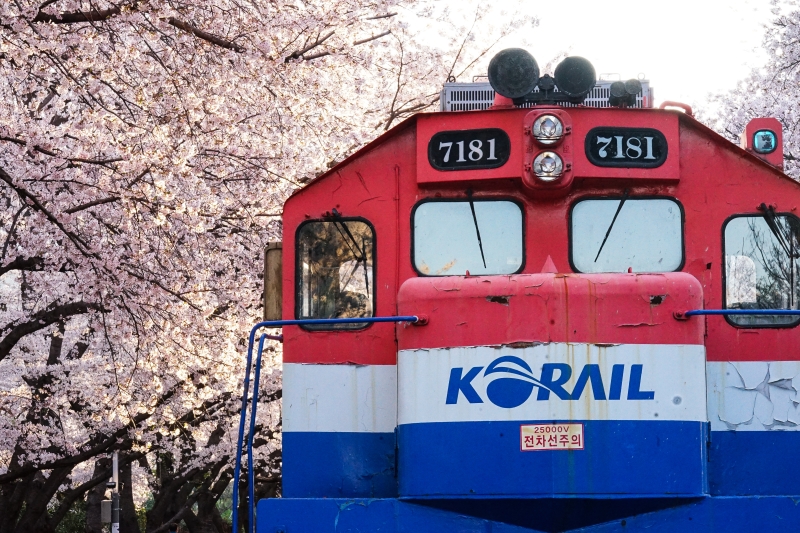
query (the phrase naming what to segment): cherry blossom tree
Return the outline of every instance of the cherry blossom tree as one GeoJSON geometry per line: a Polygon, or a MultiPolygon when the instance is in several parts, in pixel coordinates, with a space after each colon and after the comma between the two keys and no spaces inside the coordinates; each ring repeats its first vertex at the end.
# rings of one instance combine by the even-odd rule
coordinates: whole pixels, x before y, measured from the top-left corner
{"type": "Polygon", "coordinates": [[[773,18],[766,28],[763,47],[767,55],[767,61],[763,67],[756,69],[733,90],[713,98],[702,119],[719,132],[737,143],[746,125],[754,117],[773,117],[779,120],[783,126],[785,172],[796,179],[800,179],[800,111],[798,104],[800,100],[800,3],[796,0],[772,0],[773,18]]]}
{"type": "MultiPolygon", "coordinates": [[[[86,528],[97,531],[96,507],[110,473],[107,458],[111,451],[121,452],[123,512],[127,530],[139,530],[133,518],[132,468],[144,472],[154,503],[147,517],[147,531],[165,531],[170,522],[183,519],[191,531],[223,531],[215,504],[230,482],[245,336],[260,314],[260,255],[267,242],[280,239],[281,204],[287,195],[379,134],[414,113],[436,107],[440,85],[450,77],[465,77],[485,69],[489,51],[510,34],[536,26],[533,17],[519,15],[513,3],[494,26],[476,2],[451,7],[433,1],[359,0],[12,0],[0,3],[0,510],[0,531],[53,531],[74,504],[86,498],[93,505],[86,528]]],[[[262,377],[256,461],[262,496],[280,493],[280,348],[272,345],[262,377]]]]}

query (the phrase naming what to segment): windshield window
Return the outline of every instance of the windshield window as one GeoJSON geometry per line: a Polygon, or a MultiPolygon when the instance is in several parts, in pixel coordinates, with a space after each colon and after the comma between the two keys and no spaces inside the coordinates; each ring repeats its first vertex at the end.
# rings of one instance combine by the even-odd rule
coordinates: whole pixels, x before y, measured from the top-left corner
{"type": "Polygon", "coordinates": [[[468,270],[471,275],[510,274],[520,271],[523,265],[523,223],[521,206],[511,201],[468,200],[464,201],[432,201],[419,204],[413,213],[413,259],[415,268],[422,276],[464,275],[468,270]]]}
{"type": "Polygon", "coordinates": [[[574,205],[571,215],[571,256],[574,268],[579,272],[627,272],[629,268],[634,272],[668,272],[680,269],[683,261],[682,211],[678,203],[670,199],[635,199],[624,196],[620,198],[583,200],[574,205]]]}
{"type": "MultiPolygon", "coordinates": [[[[374,234],[371,226],[364,221],[352,220],[338,220],[304,223],[297,232],[297,267],[298,271],[297,300],[297,318],[348,318],[373,316],[374,304],[374,274],[373,270],[374,234]]],[[[355,329],[366,327],[365,323],[337,325],[309,326],[309,329],[355,329]]]]}
{"type": "MultiPolygon", "coordinates": [[[[793,216],[775,216],[773,229],[763,216],[741,216],[729,220],[724,229],[725,269],[725,306],[731,309],[797,309],[800,295],[798,263],[800,220],[793,216]]],[[[797,324],[800,320],[794,316],[731,315],[727,318],[734,324],[744,326],[783,326],[797,324]]]]}

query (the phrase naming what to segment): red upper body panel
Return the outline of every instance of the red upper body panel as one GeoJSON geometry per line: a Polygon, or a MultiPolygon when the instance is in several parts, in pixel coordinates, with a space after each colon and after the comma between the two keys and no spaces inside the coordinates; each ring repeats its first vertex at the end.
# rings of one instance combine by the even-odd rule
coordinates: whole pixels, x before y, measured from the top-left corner
{"type": "MultiPolygon", "coordinates": [[[[570,115],[573,183],[557,196],[523,187],[524,155],[530,143],[522,126],[531,109],[421,114],[398,126],[292,196],[284,207],[284,318],[295,318],[295,236],[297,227],[306,220],[322,219],[335,208],[343,216],[369,219],[375,230],[375,316],[430,313],[431,323],[403,333],[410,346],[423,346],[424,328],[448,327],[437,334],[450,345],[497,344],[536,340],[525,334],[526,315],[537,321],[563,303],[538,304],[518,286],[529,275],[541,273],[549,255],[559,274],[571,274],[568,230],[570,207],[581,198],[621,195],[627,188],[631,198],[656,195],[674,198],[684,207],[684,273],[659,276],[609,276],[620,281],[615,290],[597,283],[596,305],[587,300],[583,314],[565,315],[579,327],[571,335],[563,322],[537,324],[533,329],[543,340],[604,343],[634,342],[694,343],[702,330],[709,360],[800,360],[800,327],[759,329],[734,327],[722,316],[696,317],[681,323],[670,315],[682,306],[720,309],[723,305],[723,273],[722,226],[732,214],[759,214],[759,204],[775,205],[778,212],[796,213],[800,200],[800,186],[784,174],[677,111],[562,108],[570,115]],[[525,259],[521,276],[418,278],[411,260],[411,211],[417,203],[426,198],[464,198],[468,188],[476,198],[505,198],[517,200],[523,207],[525,259]],[[662,132],[670,146],[666,161],[657,168],[606,168],[593,165],[584,154],[584,137],[591,128],[605,126],[651,128],[662,132]],[[435,132],[498,127],[508,133],[512,145],[508,162],[497,169],[441,171],[429,166],[427,144],[435,132]],[[507,306],[487,301],[483,292],[479,287],[515,284],[518,300],[507,306]],[[648,297],[655,287],[642,288],[642,283],[666,284],[655,292],[670,295],[660,306],[626,304],[620,299],[648,297]],[[431,288],[448,285],[470,293],[474,306],[444,291],[438,309],[431,288]],[[669,327],[626,327],[622,324],[669,323],[669,327]],[[454,315],[464,314],[463,325],[454,315]],[[589,316],[593,304],[598,316],[589,316]]],[[[358,331],[309,332],[297,327],[284,328],[284,362],[396,364],[397,344],[394,324],[375,324],[358,331]]],[[[553,292],[589,287],[586,276],[543,276],[553,292]]]]}

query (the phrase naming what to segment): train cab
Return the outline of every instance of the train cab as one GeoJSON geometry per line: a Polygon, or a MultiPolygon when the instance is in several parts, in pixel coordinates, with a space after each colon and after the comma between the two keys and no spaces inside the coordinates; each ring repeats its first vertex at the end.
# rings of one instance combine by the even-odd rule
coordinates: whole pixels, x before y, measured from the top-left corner
{"type": "Polygon", "coordinates": [[[284,205],[280,263],[265,275],[282,299],[265,303],[278,318],[313,321],[283,327],[282,498],[259,501],[257,532],[412,531],[675,531],[747,531],[800,524],[800,463],[791,459],[800,445],[800,266],[800,184],[782,172],[782,130],[776,119],[756,119],[748,125],[739,147],[697,121],[686,106],[657,109],[636,106],[637,80],[613,86],[602,108],[581,105],[596,79],[586,60],[567,58],[551,77],[540,76],[533,58],[516,50],[500,52],[488,67],[495,98],[491,108],[471,111],[420,113],[401,123],[291,196],[284,205]],[[413,322],[312,322],[321,319],[416,316],[413,322]]]}

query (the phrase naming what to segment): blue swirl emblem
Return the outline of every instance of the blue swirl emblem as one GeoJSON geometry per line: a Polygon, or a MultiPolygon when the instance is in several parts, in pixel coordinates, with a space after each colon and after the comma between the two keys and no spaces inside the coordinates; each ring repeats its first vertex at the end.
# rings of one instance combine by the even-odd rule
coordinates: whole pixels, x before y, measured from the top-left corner
{"type": "Polygon", "coordinates": [[[530,366],[522,359],[512,356],[503,356],[496,359],[489,364],[484,373],[484,377],[498,373],[511,375],[506,377],[499,377],[491,381],[486,388],[486,393],[490,401],[501,408],[515,408],[526,402],[539,382],[533,375],[530,366]]]}

